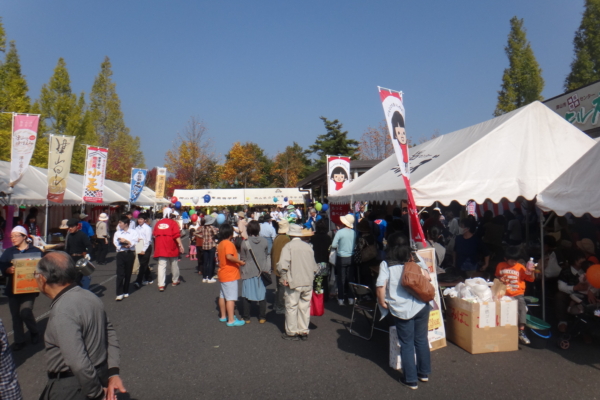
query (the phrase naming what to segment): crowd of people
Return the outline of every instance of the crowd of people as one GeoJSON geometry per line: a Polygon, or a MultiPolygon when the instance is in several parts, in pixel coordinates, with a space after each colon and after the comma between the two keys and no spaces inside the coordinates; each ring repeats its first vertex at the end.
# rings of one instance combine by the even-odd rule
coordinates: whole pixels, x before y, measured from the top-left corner
{"type": "MultiPolygon", "coordinates": [[[[159,291],[164,293],[166,285],[178,286],[181,282],[178,262],[185,257],[197,262],[196,272],[206,284],[219,283],[219,319],[226,327],[240,327],[252,322],[251,303],[258,303],[258,324],[264,324],[267,319],[267,287],[274,281],[275,294],[272,309],[276,314],[285,314],[284,340],[307,341],[309,336],[310,306],[314,288],[324,280],[324,299],[337,299],[338,306],[353,305],[356,300],[349,283],[359,283],[369,287],[398,333],[403,361],[402,383],[411,389],[428,380],[431,369],[427,336],[427,324],[430,306],[399,285],[404,265],[410,261],[419,261],[409,243],[406,207],[394,207],[389,215],[386,208],[367,210],[363,204],[356,211],[340,217],[335,225],[326,214],[309,207],[303,220],[300,208],[291,205],[284,209],[246,209],[235,212],[225,209],[218,213],[204,215],[200,209],[164,207],[160,212],[133,210],[118,216],[115,231],[110,227],[111,216],[101,212],[93,230],[84,213],[64,221],[60,227],[66,235],[62,249],[44,256],[38,266],[36,277],[41,292],[58,304],[58,298],[67,307],[76,307],[75,314],[83,312],[80,307],[89,307],[93,315],[81,322],[92,331],[98,330],[105,343],[87,343],[90,338],[82,337],[85,347],[76,349],[48,340],[48,335],[77,335],[83,327],[63,323],[53,307],[46,335],[46,348],[61,353],[48,366],[49,375],[48,398],[53,390],[61,393],[62,378],[76,377],[85,391],[99,398],[111,391],[124,389],[118,375],[118,346],[115,333],[106,317],[102,323],[103,307],[89,291],[91,277],[77,262],[92,259],[98,264],[106,264],[110,248],[116,252],[116,302],[130,297],[132,286],[139,289],[157,282],[159,291]],[[71,363],[71,357],[86,358],[86,372],[71,363]],[[157,260],[156,278],[149,264],[152,257],[157,260]],[[136,281],[131,282],[135,261],[139,263],[136,281]],[[184,236],[189,238],[189,248],[184,248],[184,236]]],[[[499,279],[507,285],[507,294],[519,302],[520,341],[529,343],[524,331],[527,310],[524,298],[525,292],[536,293],[533,283],[540,279],[539,271],[524,265],[528,258],[522,213],[508,211],[498,217],[486,212],[481,218],[456,210],[434,208],[420,214],[428,245],[435,249],[435,263],[439,281],[480,276],[499,279]]],[[[598,231],[596,221],[562,218],[555,218],[554,228],[544,239],[545,245],[541,256],[546,258],[546,280],[556,282],[556,291],[550,291],[555,300],[558,326],[561,331],[567,330],[568,313],[585,312],[585,305],[598,303],[598,293],[583,278],[585,270],[598,261],[595,243],[598,231]]],[[[30,242],[39,232],[33,216],[11,231],[12,246],[0,256],[0,269],[7,278],[6,289],[15,335],[14,352],[26,345],[25,326],[33,344],[41,338],[32,310],[37,294],[12,294],[13,260],[17,254],[39,253],[34,258],[44,255],[30,242]]]]}

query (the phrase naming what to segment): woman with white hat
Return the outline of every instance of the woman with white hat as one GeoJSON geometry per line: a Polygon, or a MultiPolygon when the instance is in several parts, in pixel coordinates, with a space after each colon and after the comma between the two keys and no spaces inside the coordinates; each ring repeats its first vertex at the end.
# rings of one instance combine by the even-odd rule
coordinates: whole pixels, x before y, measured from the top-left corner
{"type": "Polygon", "coordinates": [[[353,298],[349,297],[349,282],[354,281],[354,267],[352,263],[352,256],[354,248],[356,234],[353,228],[355,219],[352,214],[348,214],[339,218],[344,226],[336,234],[330,247],[337,250],[335,270],[338,289],[338,305],[344,305],[344,300],[348,299],[348,304],[352,305],[354,303],[353,298]]]}
{"type": "Polygon", "coordinates": [[[96,262],[100,265],[106,265],[106,257],[108,250],[109,237],[108,232],[108,224],[109,216],[105,213],[101,213],[96,224],[96,242],[98,250],[96,262]]]}
{"type": "MultiPolygon", "coordinates": [[[[17,226],[13,228],[10,236],[13,246],[5,250],[0,257],[0,269],[3,275],[7,277],[5,293],[8,298],[9,307],[11,314],[15,339],[13,346],[14,351],[21,350],[25,345],[25,334],[23,324],[25,324],[30,332],[32,344],[37,344],[39,340],[39,331],[33,313],[34,300],[40,293],[13,294],[13,276],[15,272],[15,267],[11,264],[16,255],[27,253],[38,253],[37,257],[41,258],[41,253],[39,249],[32,246],[28,238],[28,231],[22,226],[17,226]]],[[[32,258],[37,255],[31,254],[32,258]]]]}

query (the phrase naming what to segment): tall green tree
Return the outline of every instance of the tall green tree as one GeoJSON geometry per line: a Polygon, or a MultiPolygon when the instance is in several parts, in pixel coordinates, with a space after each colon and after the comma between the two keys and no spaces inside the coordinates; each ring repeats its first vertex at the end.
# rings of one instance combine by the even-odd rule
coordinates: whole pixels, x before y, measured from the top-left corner
{"type": "Polygon", "coordinates": [[[511,30],[508,36],[508,43],[505,49],[506,54],[509,60],[509,68],[505,69],[503,75],[501,89],[498,93],[498,103],[493,115],[498,116],[519,108],[537,100],[544,100],[541,95],[544,85],[544,81],[542,77],[542,71],[535,57],[530,44],[526,37],[526,31],[523,26],[523,19],[518,19],[516,16],[510,19],[511,30]]]}
{"type": "Polygon", "coordinates": [[[575,32],[574,45],[575,57],[571,65],[571,71],[565,81],[565,90],[572,90],[586,85],[600,79],[600,0],[585,0],[585,9],[579,29],[575,32]]]}
{"type": "Polygon", "coordinates": [[[131,167],[145,167],[144,157],[140,147],[140,138],[129,135],[129,128],[126,128],[119,98],[116,91],[116,84],[111,78],[113,73],[111,67],[110,59],[106,56],[101,65],[101,70],[94,82],[90,96],[90,117],[94,132],[98,138],[100,147],[108,147],[107,178],[126,182],[130,179],[131,167]]]}
{"type": "Polygon", "coordinates": [[[296,187],[296,184],[307,175],[308,169],[311,164],[309,159],[307,158],[303,149],[298,143],[294,142],[292,146],[287,146],[284,152],[278,154],[274,157],[272,171],[271,169],[273,181],[277,187],[296,187]]]}
{"type": "Polygon", "coordinates": [[[326,133],[318,136],[314,144],[310,146],[306,151],[306,155],[313,154],[317,156],[312,170],[316,170],[326,165],[326,155],[333,155],[347,156],[356,159],[359,142],[353,139],[348,139],[348,131],[343,131],[343,125],[337,119],[332,121],[322,116],[320,118],[325,125],[326,133]]]}
{"type": "MultiPolygon", "coordinates": [[[[26,80],[21,71],[21,66],[15,42],[11,41],[3,63],[0,64],[0,111],[22,113],[26,113],[30,112],[31,103],[28,94],[28,88],[26,80]]],[[[10,114],[0,114],[0,160],[10,160],[12,119],[10,114]]],[[[0,37],[0,45],[4,41],[3,37],[0,37]]]]}

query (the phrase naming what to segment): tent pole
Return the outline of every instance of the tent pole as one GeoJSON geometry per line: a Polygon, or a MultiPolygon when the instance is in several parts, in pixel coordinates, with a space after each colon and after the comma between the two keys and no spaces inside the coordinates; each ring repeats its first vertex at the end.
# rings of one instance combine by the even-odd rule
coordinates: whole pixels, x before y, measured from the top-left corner
{"type": "Polygon", "coordinates": [[[545,284],[545,267],[544,244],[544,218],[543,213],[540,209],[540,232],[541,260],[540,258],[541,264],[541,270],[542,278],[541,276],[542,290],[542,318],[545,322],[546,318],[546,307],[545,284]]]}
{"type": "Polygon", "coordinates": [[[46,204],[45,221],[45,233],[44,240],[46,243],[50,242],[48,240],[48,221],[49,207],[49,203],[47,198],[46,200],[46,204]]]}

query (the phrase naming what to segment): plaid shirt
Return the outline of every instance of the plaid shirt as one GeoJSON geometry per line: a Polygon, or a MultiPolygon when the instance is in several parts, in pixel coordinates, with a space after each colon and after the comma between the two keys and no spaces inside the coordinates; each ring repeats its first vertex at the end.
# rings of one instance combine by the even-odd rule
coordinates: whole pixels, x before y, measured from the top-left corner
{"type": "Polygon", "coordinates": [[[9,348],[7,335],[1,319],[0,320],[0,399],[5,400],[22,400],[22,396],[15,367],[10,349],[9,348]]]}
{"type": "Polygon", "coordinates": [[[204,250],[209,250],[216,247],[215,237],[218,233],[218,228],[212,225],[208,226],[205,225],[201,227],[200,233],[203,239],[203,243],[202,248],[204,250]]]}

